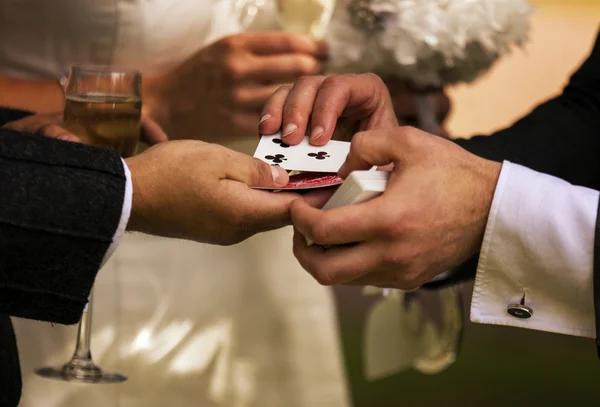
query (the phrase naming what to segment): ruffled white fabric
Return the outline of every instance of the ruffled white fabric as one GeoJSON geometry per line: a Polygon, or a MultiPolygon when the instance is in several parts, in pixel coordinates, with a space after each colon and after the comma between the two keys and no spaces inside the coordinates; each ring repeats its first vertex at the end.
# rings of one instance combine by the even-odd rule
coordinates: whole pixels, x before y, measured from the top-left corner
{"type": "Polygon", "coordinates": [[[331,54],[331,69],[337,72],[374,72],[384,76],[392,76],[411,81],[420,86],[440,86],[473,81],[490,68],[498,58],[509,53],[513,46],[522,46],[528,40],[529,26],[529,17],[533,9],[526,0],[351,0],[341,4],[336,11],[330,25],[327,37],[331,54]]]}

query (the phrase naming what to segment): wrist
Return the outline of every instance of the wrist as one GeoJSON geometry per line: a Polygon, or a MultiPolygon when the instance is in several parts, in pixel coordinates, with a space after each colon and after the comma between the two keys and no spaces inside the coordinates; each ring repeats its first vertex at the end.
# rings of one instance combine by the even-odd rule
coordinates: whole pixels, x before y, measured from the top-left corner
{"type": "Polygon", "coordinates": [[[480,249],[482,244],[490,213],[500,174],[502,167],[502,163],[489,160],[480,159],[481,161],[479,172],[480,174],[479,202],[480,222],[476,247],[472,254],[476,254],[480,249]]]}
{"type": "Polygon", "coordinates": [[[140,166],[139,165],[139,159],[132,157],[124,160],[129,170],[132,189],[132,193],[131,210],[126,230],[140,232],[149,232],[149,217],[147,213],[148,209],[148,204],[151,200],[144,189],[145,184],[142,179],[143,178],[140,166]]]}

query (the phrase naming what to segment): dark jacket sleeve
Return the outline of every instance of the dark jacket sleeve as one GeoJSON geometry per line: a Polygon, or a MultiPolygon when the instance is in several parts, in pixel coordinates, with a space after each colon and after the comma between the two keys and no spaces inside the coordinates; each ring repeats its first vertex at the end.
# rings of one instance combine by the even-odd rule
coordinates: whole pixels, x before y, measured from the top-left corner
{"type": "MultiPolygon", "coordinates": [[[[581,66],[572,76],[560,95],[540,105],[511,126],[488,136],[475,136],[468,140],[462,139],[456,140],[457,144],[479,156],[500,162],[506,160],[561,178],[573,184],[600,190],[600,35],[590,54],[581,66]]],[[[425,288],[432,288],[473,278],[479,257],[475,256],[454,271],[450,279],[428,284],[425,288]]]]}
{"type": "MultiPolygon", "coordinates": [[[[82,145],[49,139],[0,129],[0,405],[12,407],[18,404],[21,391],[21,380],[16,342],[9,316],[15,316],[68,324],[76,323],[80,318],[98,270],[120,221],[126,181],[121,160],[115,153],[82,145]]],[[[30,112],[0,109],[0,125],[27,116],[30,112]]]]}
{"type": "Polygon", "coordinates": [[[0,313],[16,316],[70,324],[78,321],[99,267],[116,231],[121,215],[126,181],[122,162],[117,154],[109,151],[1,129],[0,134],[0,254],[0,313]]]}

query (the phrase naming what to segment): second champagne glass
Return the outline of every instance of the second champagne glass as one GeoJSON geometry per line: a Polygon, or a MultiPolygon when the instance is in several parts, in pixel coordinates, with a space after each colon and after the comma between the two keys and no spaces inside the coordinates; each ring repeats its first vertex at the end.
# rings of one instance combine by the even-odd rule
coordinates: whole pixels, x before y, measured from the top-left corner
{"type": "Polygon", "coordinates": [[[277,17],[281,26],[285,31],[301,33],[309,35],[316,39],[322,39],[326,33],[335,8],[336,0],[276,0],[277,17]]]}
{"type": "MultiPolygon", "coordinates": [[[[116,150],[124,158],[135,154],[141,131],[141,74],[136,71],[125,71],[107,67],[91,67],[72,67],[66,85],[65,94],[64,127],[74,133],[86,144],[116,150]]],[[[67,381],[75,381],[89,383],[113,383],[128,380],[124,375],[104,371],[93,362],[90,345],[92,322],[93,290],[79,324],[75,351],[70,361],[60,367],[44,367],[36,370],[37,374],[44,377],[67,381]]]]}

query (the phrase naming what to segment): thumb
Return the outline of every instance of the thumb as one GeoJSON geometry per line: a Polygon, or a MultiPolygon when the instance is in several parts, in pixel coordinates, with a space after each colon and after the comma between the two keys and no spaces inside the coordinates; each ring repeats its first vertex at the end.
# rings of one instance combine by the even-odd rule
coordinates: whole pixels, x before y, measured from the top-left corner
{"type": "Polygon", "coordinates": [[[160,126],[151,118],[147,115],[142,115],[141,121],[142,135],[142,139],[150,145],[152,145],[167,141],[168,141],[168,137],[160,126]]]}
{"type": "Polygon", "coordinates": [[[258,159],[250,157],[240,154],[240,158],[235,166],[230,166],[226,171],[226,178],[242,182],[251,187],[259,187],[268,188],[285,186],[289,181],[289,177],[287,173],[283,168],[276,166],[272,166],[258,159]]]}
{"type": "Polygon", "coordinates": [[[350,151],[344,163],[339,169],[338,174],[340,177],[345,178],[353,171],[358,170],[367,170],[375,166],[386,166],[401,161],[403,152],[406,150],[406,143],[403,128],[397,129],[386,129],[367,131],[358,133],[352,138],[350,151]]]}

